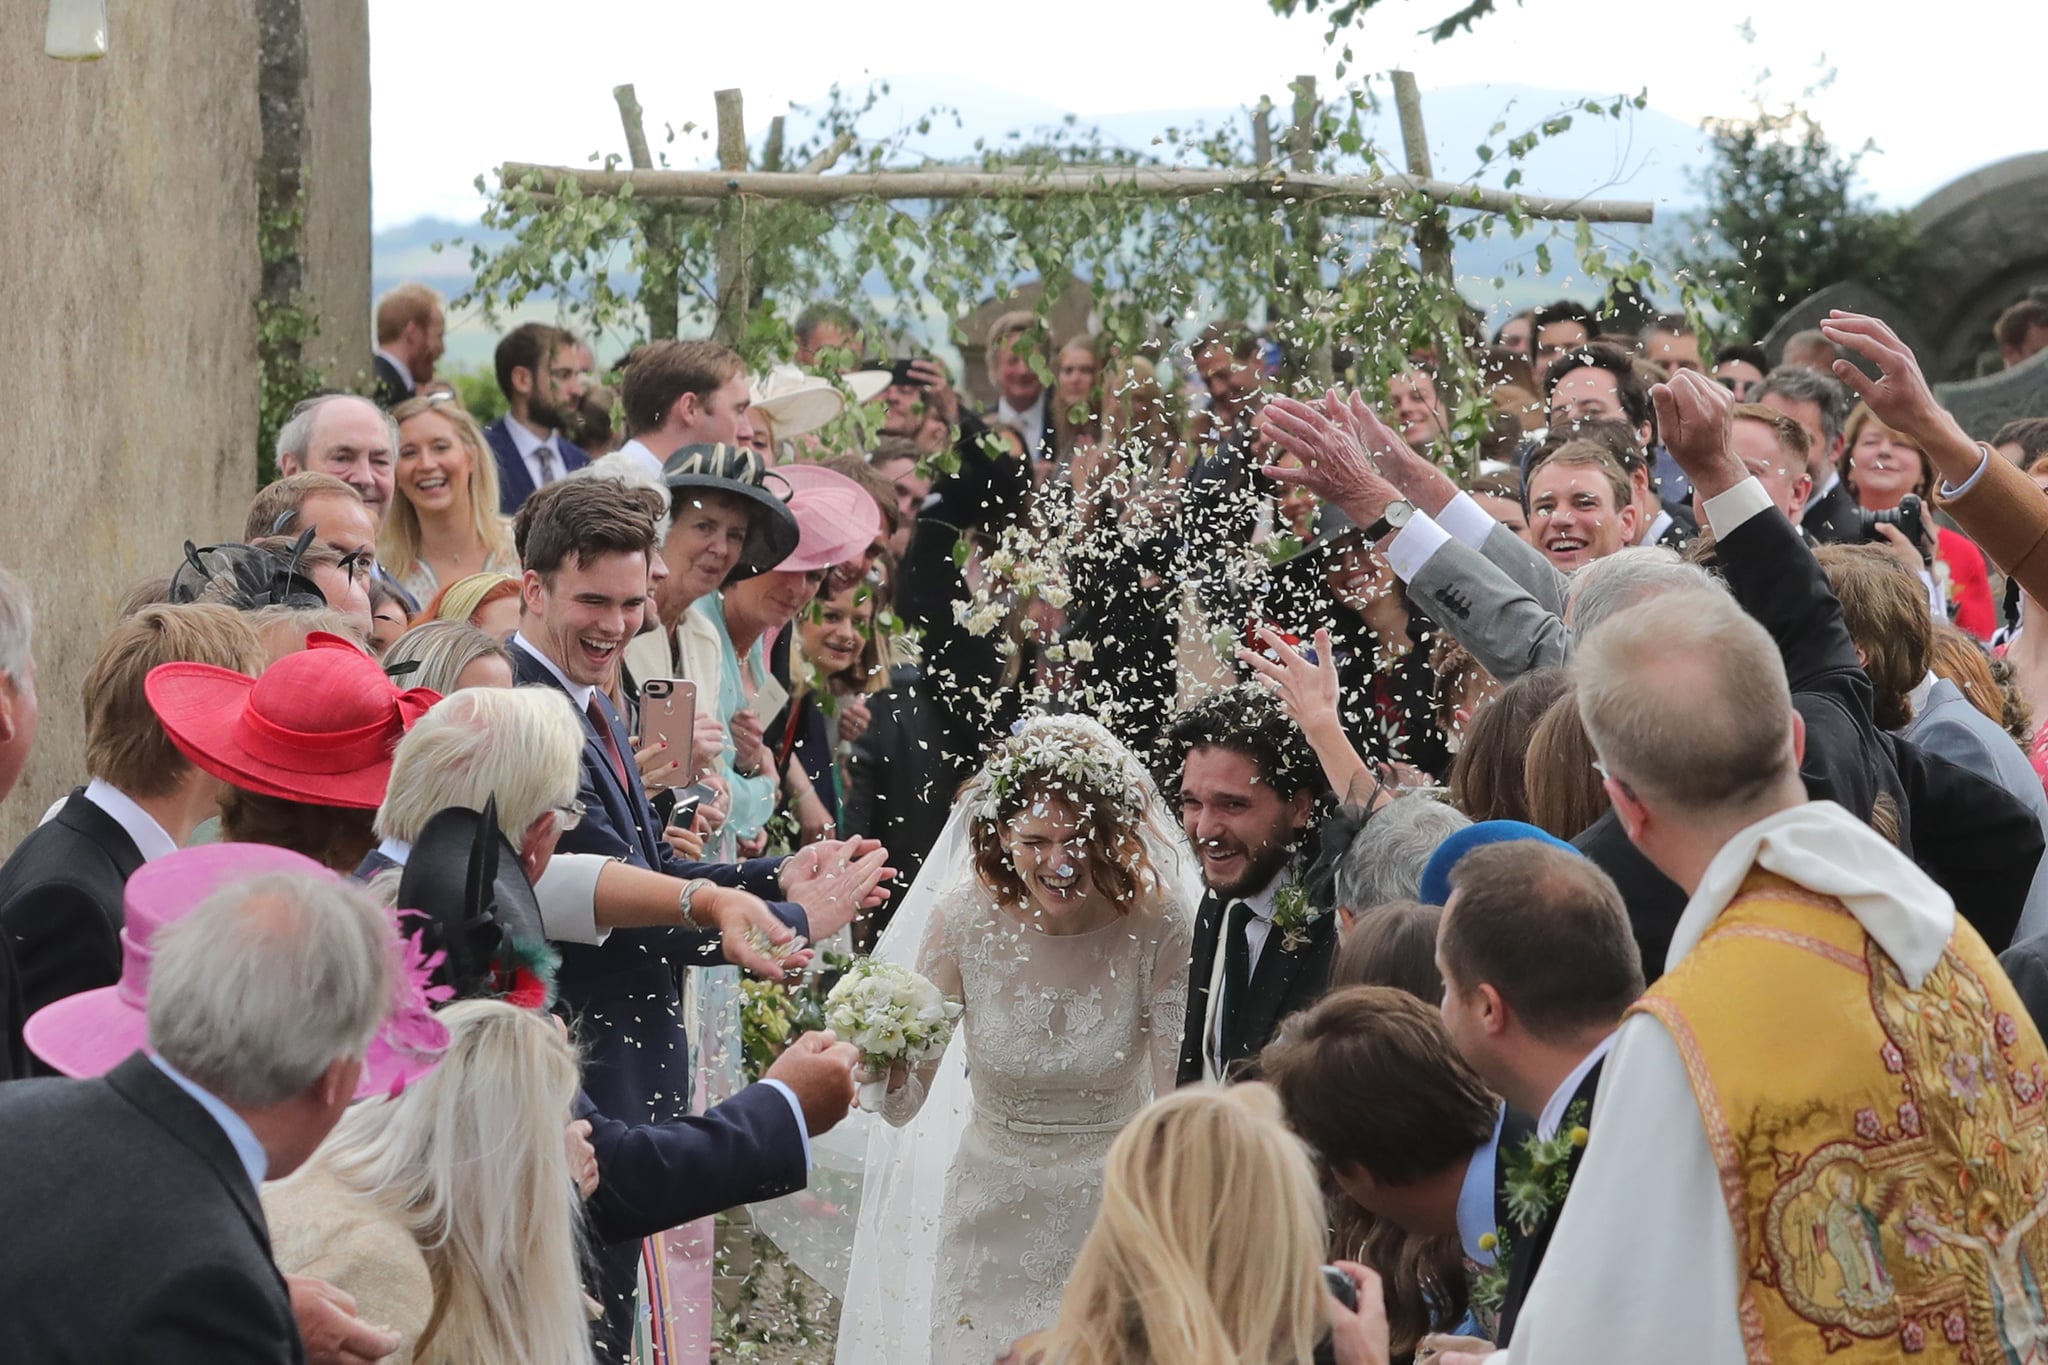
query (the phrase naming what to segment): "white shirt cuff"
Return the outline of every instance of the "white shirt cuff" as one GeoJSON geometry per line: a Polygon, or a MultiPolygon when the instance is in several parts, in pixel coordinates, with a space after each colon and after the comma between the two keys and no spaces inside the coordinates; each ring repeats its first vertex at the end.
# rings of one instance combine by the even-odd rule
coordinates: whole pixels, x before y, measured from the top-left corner
{"type": "Polygon", "coordinates": [[[1986,446],[1978,446],[1980,459],[1976,469],[1959,485],[1951,486],[1944,481],[1941,487],[1941,494],[1944,499],[1954,498],[1968,492],[1979,481],[1988,465],[1991,455],[1986,446]]]}
{"type": "Polygon", "coordinates": [[[1723,538],[1745,522],[1773,506],[1769,493],[1753,474],[1725,491],[1703,502],[1703,511],[1717,540],[1723,538]]]}
{"type": "Polygon", "coordinates": [[[1461,491],[1442,510],[1435,519],[1438,525],[1453,538],[1475,550],[1482,550],[1486,540],[1501,523],[1468,493],[1461,491]]]}
{"type": "Polygon", "coordinates": [[[794,1114],[803,1145],[805,1167],[807,1174],[813,1167],[810,1137],[801,1104],[794,1091],[785,1082],[767,1077],[759,1083],[777,1090],[784,1096],[794,1114]]]}
{"type": "Polygon", "coordinates": [[[609,937],[610,929],[598,929],[595,920],[595,899],[600,871],[610,859],[600,855],[555,853],[535,888],[544,929],[549,939],[579,944],[600,945],[609,937]]]}
{"type": "Polygon", "coordinates": [[[1450,535],[1434,520],[1418,509],[1407,523],[1385,548],[1384,555],[1393,569],[1403,582],[1411,582],[1436,552],[1451,541],[1450,535]]]}

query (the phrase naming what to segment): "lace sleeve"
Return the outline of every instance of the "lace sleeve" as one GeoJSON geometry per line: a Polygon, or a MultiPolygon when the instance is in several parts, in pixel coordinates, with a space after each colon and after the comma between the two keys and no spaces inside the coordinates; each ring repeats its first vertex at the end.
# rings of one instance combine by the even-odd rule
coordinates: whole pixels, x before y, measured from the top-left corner
{"type": "MultiPolygon", "coordinates": [[[[940,905],[928,926],[919,951],[916,970],[936,985],[942,994],[956,1003],[964,1001],[963,987],[955,938],[955,922],[967,907],[960,901],[940,905]]],[[[889,1087],[882,1102],[881,1115],[892,1126],[901,1127],[910,1122],[921,1109],[941,1060],[935,1057],[912,1071],[903,1083],[889,1087]]]]}
{"type": "Polygon", "coordinates": [[[1184,916],[1168,914],[1156,940],[1141,1024],[1148,1031],[1155,1083],[1155,1097],[1170,1094],[1175,1087],[1187,1007],[1188,974],[1192,948],[1192,932],[1184,916]]]}

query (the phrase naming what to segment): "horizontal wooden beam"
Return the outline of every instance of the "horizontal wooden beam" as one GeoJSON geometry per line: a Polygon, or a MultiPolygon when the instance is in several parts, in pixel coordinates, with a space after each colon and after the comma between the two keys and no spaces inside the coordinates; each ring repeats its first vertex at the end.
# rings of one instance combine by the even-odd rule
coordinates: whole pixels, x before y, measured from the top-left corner
{"type": "Polygon", "coordinates": [[[1655,211],[1650,202],[1543,197],[1406,175],[1352,176],[1309,174],[1280,170],[1131,167],[1059,168],[986,172],[947,169],[819,174],[744,171],[604,170],[511,162],[499,168],[500,183],[509,188],[532,179],[534,190],[545,195],[572,181],[584,195],[615,195],[630,182],[634,197],[688,210],[742,195],[820,205],[861,197],[903,200],[1045,198],[1105,190],[1171,199],[1213,193],[1237,193],[1269,199],[1313,199],[1368,212],[1419,192],[1448,207],[1519,213],[1536,219],[1650,223],[1655,211]]]}

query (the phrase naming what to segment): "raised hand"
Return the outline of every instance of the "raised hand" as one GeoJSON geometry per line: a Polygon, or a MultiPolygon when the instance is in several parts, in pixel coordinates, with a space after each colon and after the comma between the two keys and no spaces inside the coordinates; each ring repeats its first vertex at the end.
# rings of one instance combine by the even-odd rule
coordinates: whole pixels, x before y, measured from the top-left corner
{"type": "Polygon", "coordinates": [[[1668,382],[1654,385],[1649,392],[1656,411],[1659,432],[1666,447],[1704,501],[1735,486],[1750,475],[1748,469],[1732,452],[1731,435],[1735,401],[1731,392],[1698,372],[1679,368],[1668,382]]]}
{"type": "Polygon", "coordinates": [[[874,840],[845,841],[827,840],[810,845],[789,859],[782,876],[784,893],[806,910],[813,939],[821,940],[852,921],[861,909],[879,906],[888,898],[881,887],[895,872],[886,865],[887,850],[874,840]]]}
{"type": "Polygon", "coordinates": [[[1398,499],[1401,492],[1376,469],[1373,455],[1349,417],[1339,421],[1322,407],[1283,397],[1274,399],[1264,410],[1266,429],[1274,444],[1298,458],[1301,467],[1266,466],[1263,473],[1275,482],[1305,487],[1344,511],[1363,527],[1377,521],[1389,503],[1398,499]]]}
{"type": "Polygon", "coordinates": [[[765,980],[780,981],[809,964],[812,955],[796,932],[776,917],[763,900],[737,887],[699,886],[692,903],[693,916],[716,927],[720,934],[721,950],[728,963],[765,980]]]}
{"type": "Polygon", "coordinates": [[[1457,486],[1438,466],[1412,449],[1392,427],[1388,427],[1362,395],[1354,390],[1347,400],[1339,399],[1333,391],[1323,400],[1333,416],[1340,411],[1364,449],[1376,455],[1378,471],[1421,511],[1435,517],[1458,494],[1457,486]]]}
{"type": "Polygon", "coordinates": [[[1833,343],[1856,353],[1877,366],[1881,375],[1874,380],[1846,358],[1833,361],[1832,372],[1874,411],[1878,418],[1894,430],[1910,436],[1923,436],[1947,418],[1911,351],[1888,325],[1876,318],[1837,310],[1821,323],[1820,331],[1833,343]]]}
{"type": "Polygon", "coordinates": [[[1339,725],[1338,710],[1339,681],[1328,630],[1316,631],[1312,658],[1292,648],[1278,632],[1263,626],[1257,631],[1265,653],[1239,647],[1237,658],[1272,687],[1289,717],[1307,734],[1316,734],[1321,726],[1339,725]]]}

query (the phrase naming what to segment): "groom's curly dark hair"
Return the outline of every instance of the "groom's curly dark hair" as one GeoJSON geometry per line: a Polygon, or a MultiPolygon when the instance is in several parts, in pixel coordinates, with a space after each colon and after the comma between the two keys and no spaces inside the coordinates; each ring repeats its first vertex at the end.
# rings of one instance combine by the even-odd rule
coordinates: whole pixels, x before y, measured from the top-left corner
{"type": "Polygon", "coordinates": [[[1170,806],[1179,805],[1181,772],[1188,753],[1197,748],[1213,747],[1240,753],[1252,761],[1264,781],[1284,800],[1308,789],[1319,803],[1329,794],[1328,782],[1304,733],[1285,712],[1275,695],[1261,683],[1244,683],[1220,691],[1177,715],[1169,727],[1162,745],[1162,765],[1154,775],[1170,806]]]}

